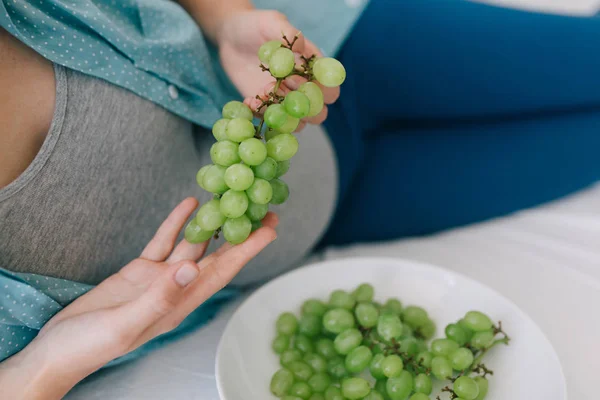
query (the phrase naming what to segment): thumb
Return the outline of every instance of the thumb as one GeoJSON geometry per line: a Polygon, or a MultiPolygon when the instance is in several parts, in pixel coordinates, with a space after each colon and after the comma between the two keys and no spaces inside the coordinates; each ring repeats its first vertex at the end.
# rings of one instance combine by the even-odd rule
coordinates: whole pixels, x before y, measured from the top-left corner
{"type": "Polygon", "coordinates": [[[183,298],[186,287],[190,285],[199,275],[199,270],[196,263],[188,260],[172,264],[159,278],[157,278],[154,282],[138,299],[129,303],[121,311],[121,322],[125,324],[129,327],[135,327],[133,334],[140,334],[163,317],[173,311],[178,305],[183,298]]]}

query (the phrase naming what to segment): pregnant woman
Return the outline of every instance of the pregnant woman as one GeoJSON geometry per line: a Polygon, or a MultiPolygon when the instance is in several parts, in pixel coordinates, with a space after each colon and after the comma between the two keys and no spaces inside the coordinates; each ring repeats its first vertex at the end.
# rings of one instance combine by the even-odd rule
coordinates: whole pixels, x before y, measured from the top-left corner
{"type": "MultiPolygon", "coordinates": [[[[599,180],[600,77],[600,56],[592,49],[600,32],[596,19],[533,14],[456,0],[301,1],[196,0],[92,1],[0,1],[0,394],[11,399],[60,398],[78,382],[101,367],[128,360],[206,322],[236,290],[223,287],[235,276],[233,288],[261,282],[298,264],[316,247],[425,234],[505,214],[563,196],[599,180]],[[286,179],[294,193],[243,245],[215,247],[178,242],[182,228],[198,205],[210,197],[195,185],[195,172],[210,161],[208,149],[213,142],[209,129],[227,100],[253,97],[270,90],[268,74],[260,72],[256,52],[263,42],[293,35],[300,29],[305,34],[294,49],[307,55],[321,52],[341,59],[349,75],[341,91],[325,90],[326,110],[306,123],[326,125],[327,133],[299,134],[300,150],[286,179]]],[[[283,90],[295,89],[301,82],[288,79],[283,90]]]]}

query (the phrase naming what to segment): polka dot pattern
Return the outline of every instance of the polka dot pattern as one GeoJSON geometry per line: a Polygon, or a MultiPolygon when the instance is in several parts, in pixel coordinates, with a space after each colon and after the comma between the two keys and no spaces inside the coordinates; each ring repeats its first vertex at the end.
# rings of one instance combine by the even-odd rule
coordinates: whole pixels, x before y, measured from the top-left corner
{"type": "Polygon", "coordinates": [[[92,288],[92,286],[33,274],[19,274],[0,269],[0,361],[18,352],[30,342],[49,319],[72,301],[92,288]]]}
{"type": "MultiPolygon", "coordinates": [[[[220,109],[225,102],[239,98],[239,94],[220,66],[215,49],[207,43],[193,19],[174,1],[165,0],[0,0],[0,26],[46,58],[60,65],[103,79],[132,91],[201,126],[210,127],[220,116],[220,109]]],[[[291,21],[328,54],[333,54],[364,7],[367,0],[304,0],[278,0],[276,8],[290,17],[291,21]]],[[[273,9],[273,0],[258,0],[253,2],[258,8],[273,9]]]]}

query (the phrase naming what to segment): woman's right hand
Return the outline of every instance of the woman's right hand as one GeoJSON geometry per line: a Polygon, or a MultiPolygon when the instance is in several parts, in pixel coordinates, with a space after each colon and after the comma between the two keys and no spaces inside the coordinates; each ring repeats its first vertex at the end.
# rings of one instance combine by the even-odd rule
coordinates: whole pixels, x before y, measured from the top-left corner
{"type": "Polygon", "coordinates": [[[244,265],[276,238],[275,228],[278,222],[276,215],[269,212],[263,222],[263,227],[254,232],[244,243],[234,246],[226,244],[214,253],[202,259],[209,242],[193,245],[184,240],[175,247],[175,242],[185,223],[199,203],[194,199],[186,199],[176,207],[138,258],[66,307],[46,324],[34,341],[23,350],[0,365],[0,397],[14,399],[60,399],[78,382],[110,361],[132,351],[152,339],[177,327],[182,320],[212,295],[229,283],[244,265]]]}

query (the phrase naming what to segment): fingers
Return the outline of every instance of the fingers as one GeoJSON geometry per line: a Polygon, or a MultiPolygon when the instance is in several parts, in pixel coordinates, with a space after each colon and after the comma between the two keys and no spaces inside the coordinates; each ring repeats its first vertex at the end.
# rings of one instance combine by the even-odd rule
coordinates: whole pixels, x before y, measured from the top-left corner
{"type": "Polygon", "coordinates": [[[189,261],[182,261],[171,266],[137,299],[124,305],[118,312],[118,317],[116,321],[117,327],[131,335],[133,340],[134,339],[158,321],[177,309],[184,298],[186,291],[185,289],[199,277],[200,271],[196,263],[189,261]]]}
{"type": "Polygon", "coordinates": [[[184,260],[191,260],[195,261],[199,259],[204,255],[209,244],[210,240],[196,244],[189,243],[188,241],[184,239],[177,246],[170,256],[168,257],[167,262],[172,263],[184,260]]]}
{"type": "Polygon", "coordinates": [[[177,326],[184,318],[201,304],[222,288],[254,257],[276,238],[275,228],[278,223],[278,216],[269,212],[263,221],[263,227],[253,232],[247,240],[241,244],[235,246],[225,245],[212,255],[204,259],[200,264],[200,273],[194,284],[187,290],[183,304],[165,318],[159,325],[170,327],[177,326]],[[204,260],[209,260],[209,263],[204,263],[204,260]]]}
{"type": "Polygon", "coordinates": [[[155,235],[145,248],[140,257],[148,260],[157,261],[162,261],[166,259],[172,251],[179,234],[189,217],[198,205],[197,199],[191,198],[187,198],[176,207],[158,229],[155,235]]]}

